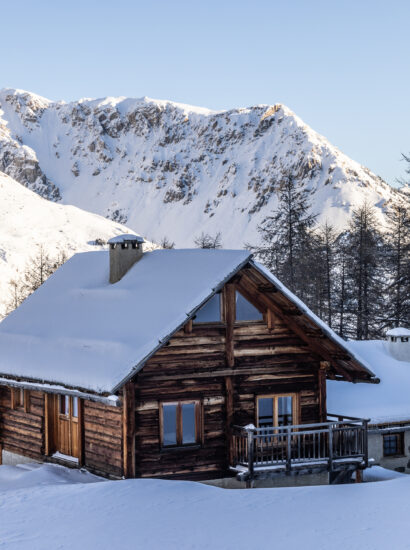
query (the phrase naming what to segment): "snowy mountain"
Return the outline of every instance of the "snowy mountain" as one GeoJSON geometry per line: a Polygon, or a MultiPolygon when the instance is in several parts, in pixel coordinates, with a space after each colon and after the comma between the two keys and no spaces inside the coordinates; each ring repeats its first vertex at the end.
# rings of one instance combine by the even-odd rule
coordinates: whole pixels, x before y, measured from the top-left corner
{"type": "Polygon", "coordinates": [[[164,101],[147,99],[108,98],[67,103],[51,101],[27,92],[8,89],[0,91],[0,169],[42,196],[52,200],[74,205],[136,228],[147,237],[158,240],[166,236],[180,246],[191,246],[194,237],[203,231],[214,234],[221,230],[224,247],[241,247],[243,242],[257,242],[256,227],[277,203],[277,189],[284,176],[292,172],[311,189],[313,208],[321,221],[328,219],[340,227],[344,225],[352,209],[366,199],[377,208],[382,225],[385,211],[393,202],[409,200],[408,195],[392,188],[381,179],[359,164],[351,160],[305,124],[284,105],[265,105],[220,112],[164,101]]]}
{"type": "Polygon", "coordinates": [[[106,240],[115,235],[130,231],[126,227],[91,213],[85,212],[75,207],[56,204],[40,197],[11,178],[0,172],[0,320],[4,313],[4,309],[10,297],[10,280],[17,279],[24,269],[27,262],[38,253],[40,245],[53,258],[57,258],[62,251],[69,257],[75,252],[102,249],[99,245],[95,244],[96,239],[106,240]]]}

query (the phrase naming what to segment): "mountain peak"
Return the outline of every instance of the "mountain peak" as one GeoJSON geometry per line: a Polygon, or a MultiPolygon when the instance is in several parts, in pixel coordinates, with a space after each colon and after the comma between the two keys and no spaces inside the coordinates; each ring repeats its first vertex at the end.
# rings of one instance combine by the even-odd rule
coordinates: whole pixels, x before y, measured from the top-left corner
{"type": "Polygon", "coordinates": [[[242,247],[244,243],[258,241],[257,225],[277,206],[278,191],[284,178],[291,175],[312,191],[313,210],[321,221],[331,219],[336,226],[344,227],[352,210],[365,200],[376,207],[380,223],[384,224],[386,210],[394,203],[407,200],[407,195],[392,188],[371,172],[345,155],[307,125],[284,104],[263,105],[219,111],[145,97],[141,98],[111,97],[58,103],[21,91],[3,90],[0,95],[0,169],[46,198],[78,206],[134,227],[149,238],[159,240],[165,236],[181,246],[191,246],[198,229],[214,234],[221,230],[224,247],[242,247]]]}

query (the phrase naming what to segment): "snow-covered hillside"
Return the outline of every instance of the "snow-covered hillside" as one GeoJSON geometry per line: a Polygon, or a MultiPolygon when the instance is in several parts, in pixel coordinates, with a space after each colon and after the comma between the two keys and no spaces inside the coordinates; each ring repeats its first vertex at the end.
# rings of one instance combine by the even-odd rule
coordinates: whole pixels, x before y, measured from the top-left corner
{"type": "Polygon", "coordinates": [[[56,258],[62,251],[69,257],[77,251],[100,250],[101,246],[94,244],[97,239],[106,240],[115,235],[130,231],[126,227],[91,213],[83,211],[75,207],[56,204],[40,197],[11,178],[0,172],[0,320],[4,312],[4,308],[9,299],[10,288],[9,284],[10,280],[18,278],[30,258],[38,254],[38,248],[40,244],[52,258],[56,258]]]}
{"type": "Polygon", "coordinates": [[[203,231],[213,233],[221,230],[224,247],[241,247],[244,242],[257,242],[256,226],[276,206],[278,185],[285,175],[293,173],[313,190],[312,200],[321,220],[329,219],[339,226],[344,225],[352,208],[366,200],[377,207],[381,223],[385,209],[393,202],[409,200],[409,196],[392,188],[367,169],[347,157],[305,124],[284,105],[265,105],[220,112],[163,101],[147,99],[108,98],[67,103],[51,101],[27,92],[6,89],[0,92],[0,169],[43,196],[52,200],[74,205],[137,228],[143,234],[157,241],[166,236],[181,246],[191,246],[195,235],[203,231]]]}

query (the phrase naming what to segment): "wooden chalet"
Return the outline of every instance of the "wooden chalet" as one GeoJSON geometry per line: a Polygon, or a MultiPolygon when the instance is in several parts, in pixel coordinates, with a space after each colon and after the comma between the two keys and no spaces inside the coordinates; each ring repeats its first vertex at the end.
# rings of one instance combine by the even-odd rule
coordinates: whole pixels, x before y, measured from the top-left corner
{"type": "Polygon", "coordinates": [[[246,481],[296,471],[342,471],[364,468],[367,463],[366,420],[343,417],[343,411],[326,411],[326,379],[360,382],[377,382],[368,365],[358,360],[340,339],[246,251],[214,250],[160,250],[142,253],[142,238],[127,235],[110,240],[110,251],[76,254],[0,325],[0,442],[4,463],[22,456],[35,460],[69,463],[109,477],[150,477],[211,480],[234,476],[246,481]]]}

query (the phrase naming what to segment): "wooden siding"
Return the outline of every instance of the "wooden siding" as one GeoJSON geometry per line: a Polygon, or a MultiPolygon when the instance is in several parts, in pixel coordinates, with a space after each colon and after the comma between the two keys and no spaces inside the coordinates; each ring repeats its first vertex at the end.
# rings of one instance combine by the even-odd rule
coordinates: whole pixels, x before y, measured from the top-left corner
{"type": "Polygon", "coordinates": [[[320,421],[318,378],[320,359],[278,318],[270,313],[269,320],[270,330],[266,322],[235,323],[231,330],[224,324],[195,325],[179,332],[147,362],[144,368],[134,380],[136,409],[136,475],[144,477],[154,476],[191,479],[214,478],[228,474],[230,424],[244,425],[256,422],[255,414],[256,396],[265,394],[297,392],[299,396],[300,421],[306,423],[320,421]],[[200,447],[160,450],[159,405],[161,401],[176,401],[185,399],[199,399],[202,403],[203,438],[200,447]]]}
{"type": "MultiPolygon", "coordinates": [[[[94,472],[113,477],[121,477],[123,473],[122,442],[122,409],[108,406],[84,400],[80,408],[83,421],[83,432],[78,451],[84,466],[94,472]]],[[[28,413],[21,409],[11,409],[11,389],[0,385],[0,448],[21,455],[41,461],[46,459],[45,396],[44,392],[29,391],[28,413]]],[[[51,437],[50,447],[46,452],[51,455],[54,451],[54,443],[51,437]]],[[[54,395],[52,401],[51,409],[54,413],[54,395]]]]}
{"type": "Polygon", "coordinates": [[[35,391],[26,392],[29,394],[29,400],[26,409],[11,409],[11,389],[0,385],[0,445],[5,450],[32,458],[36,460],[42,460],[44,452],[44,393],[35,391]]]}
{"type": "Polygon", "coordinates": [[[121,477],[123,472],[122,451],[122,409],[109,406],[89,401],[84,401],[83,408],[83,429],[84,447],[83,451],[85,467],[95,472],[114,477],[121,477]]]}

